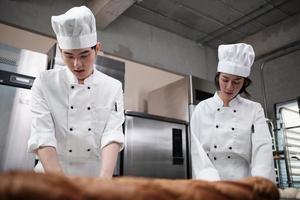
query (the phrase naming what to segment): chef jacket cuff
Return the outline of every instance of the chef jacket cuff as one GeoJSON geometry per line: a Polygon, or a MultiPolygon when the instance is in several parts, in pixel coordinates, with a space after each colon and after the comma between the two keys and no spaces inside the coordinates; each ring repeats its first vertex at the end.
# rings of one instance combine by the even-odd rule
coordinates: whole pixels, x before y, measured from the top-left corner
{"type": "Polygon", "coordinates": [[[201,179],[209,181],[216,181],[220,180],[220,178],[219,174],[217,170],[213,168],[206,168],[208,169],[204,169],[198,172],[197,175],[196,179],[201,179]]]}
{"type": "Polygon", "coordinates": [[[103,134],[101,141],[101,149],[110,144],[114,142],[119,144],[120,146],[120,150],[118,151],[122,151],[124,147],[124,135],[122,131],[118,131],[114,130],[113,131],[109,131],[104,133],[103,134]]]}
{"type": "Polygon", "coordinates": [[[55,148],[57,147],[57,142],[55,138],[54,139],[53,134],[42,134],[44,135],[39,134],[38,136],[32,137],[29,139],[28,144],[28,151],[29,153],[33,153],[34,151],[35,150],[42,146],[51,146],[55,148]]]}

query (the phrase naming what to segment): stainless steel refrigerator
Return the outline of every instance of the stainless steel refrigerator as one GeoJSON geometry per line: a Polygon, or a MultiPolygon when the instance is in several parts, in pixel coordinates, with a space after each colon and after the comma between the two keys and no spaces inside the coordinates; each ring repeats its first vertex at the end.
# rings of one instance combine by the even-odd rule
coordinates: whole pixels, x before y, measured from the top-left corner
{"type": "Polygon", "coordinates": [[[174,179],[185,178],[189,178],[189,168],[187,130],[187,122],[175,119],[135,112],[125,112],[125,144],[123,164],[123,175],[128,176],[140,176],[144,177],[167,178],[174,179]]]}
{"type": "Polygon", "coordinates": [[[0,171],[13,170],[13,169],[28,170],[32,170],[34,166],[34,155],[27,153],[27,143],[30,133],[31,116],[30,107],[31,92],[30,89],[35,78],[39,72],[46,70],[47,62],[47,55],[22,49],[15,48],[4,44],[0,44],[0,171]]]}
{"type": "Polygon", "coordinates": [[[148,111],[151,115],[147,114],[126,112],[125,131],[126,144],[124,152],[124,175],[145,176],[149,177],[170,178],[191,178],[191,172],[190,166],[191,160],[189,153],[190,143],[190,136],[189,123],[193,112],[197,104],[201,101],[214,95],[215,88],[213,83],[190,75],[182,79],[155,90],[148,94],[148,111]]]}

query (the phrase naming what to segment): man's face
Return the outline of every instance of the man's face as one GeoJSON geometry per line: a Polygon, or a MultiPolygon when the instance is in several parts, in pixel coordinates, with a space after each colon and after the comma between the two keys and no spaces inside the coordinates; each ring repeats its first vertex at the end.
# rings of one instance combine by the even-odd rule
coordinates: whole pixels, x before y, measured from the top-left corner
{"type": "Polygon", "coordinates": [[[77,77],[79,84],[83,84],[84,80],[88,77],[93,73],[93,66],[95,62],[97,52],[100,50],[100,44],[98,43],[97,42],[96,49],[89,48],[73,49],[61,49],[61,51],[62,57],[65,63],[73,74],[77,77]]]}

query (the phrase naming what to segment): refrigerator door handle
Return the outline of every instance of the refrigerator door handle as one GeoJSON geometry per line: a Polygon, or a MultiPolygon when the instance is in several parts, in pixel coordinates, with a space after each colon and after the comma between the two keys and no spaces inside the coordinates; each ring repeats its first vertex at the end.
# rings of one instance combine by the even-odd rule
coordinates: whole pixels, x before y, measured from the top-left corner
{"type": "Polygon", "coordinates": [[[172,131],[172,155],[173,165],[183,165],[184,163],[183,151],[182,140],[182,130],[180,129],[173,128],[172,131]]]}
{"type": "Polygon", "coordinates": [[[295,99],[297,99],[298,109],[300,115],[300,96],[299,96],[295,99]]]}

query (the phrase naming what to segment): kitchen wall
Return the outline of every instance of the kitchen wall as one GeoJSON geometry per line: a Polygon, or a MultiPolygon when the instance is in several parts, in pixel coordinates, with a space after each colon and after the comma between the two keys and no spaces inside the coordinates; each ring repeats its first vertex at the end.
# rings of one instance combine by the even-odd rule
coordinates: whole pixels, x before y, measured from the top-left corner
{"type": "Polygon", "coordinates": [[[268,117],[274,119],[274,104],[277,103],[293,99],[300,95],[300,51],[295,49],[300,49],[300,15],[296,15],[288,20],[283,21],[244,39],[244,41],[253,45],[258,59],[252,68],[252,73],[250,77],[253,81],[253,85],[249,89],[252,95],[252,99],[261,103],[264,105],[261,76],[261,65],[268,59],[283,54],[287,54],[265,63],[263,73],[265,78],[265,82],[267,105],[268,117]],[[288,54],[289,48],[284,48],[291,44],[295,44],[294,51],[288,54]],[[282,50],[272,54],[270,53],[280,49],[282,50]]]}
{"type": "MultiPolygon", "coordinates": [[[[264,70],[263,70],[265,86],[267,105],[268,117],[274,119],[274,104],[282,102],[293,99],[300,95],[300,65],[299,67],[300,59],[300,50],[294,52],[270,61],[270,62],[265,63],[264,70]]],[[[259,102],[264,106],[264,102],[261,77],[261,66],[264,61],[260,60],[254,64],[251,77],[253,81],[253,85],[249,90],[253,97],[252,99],[259,102]]]]}
{"type": "Polygon", "coordinates": [[[216,55],[214,50],[208,47],[198,45],[193,41],[184,38],[177,35],[124,16],[121,16],[104,31],[98,33],[102,35],[102,40],[104,44],[104,50],[117,56],[143,63],[150,66],[155,66],[170,71],[176,72],[182,74],[191,74],[203,78],[211,78],[211,74],[216,63],[216,55]]]}
{"type": "Polygon", "coordinates": [[[261,56],[265,54],[269,53],[274,50],[277,49],[281,48],[287,45],[300,40],[300,14],[298,14],[286,20],[280,22],[269,27],[262,31],[252,35],[244,39],[243,42],[249,43],[253,45],[256,53],[256,56],[261,56]]]}
{"type": "Polygon", "coordinates": [[[56,43],[56,39],[38,34],[14,27],[4,24],[0,23],[0,43],[6,44],[15,47],[22,49],[26,49],[46,54],[52,46],[56,43]]]}

